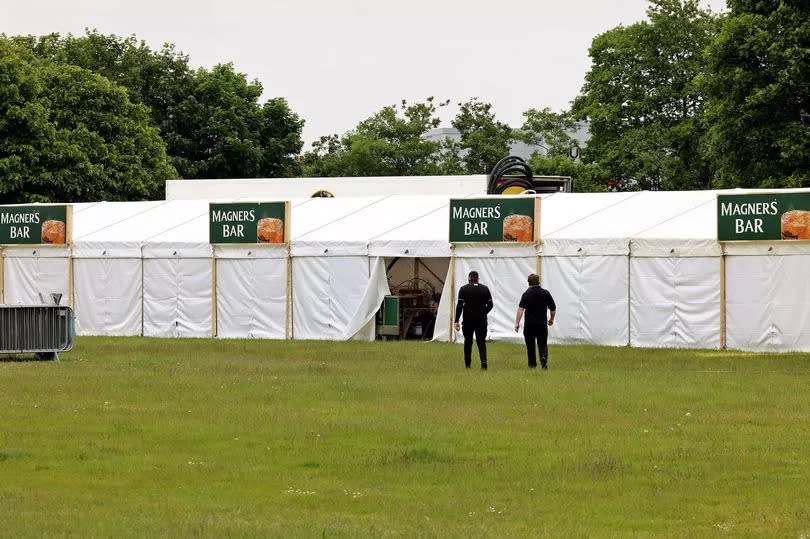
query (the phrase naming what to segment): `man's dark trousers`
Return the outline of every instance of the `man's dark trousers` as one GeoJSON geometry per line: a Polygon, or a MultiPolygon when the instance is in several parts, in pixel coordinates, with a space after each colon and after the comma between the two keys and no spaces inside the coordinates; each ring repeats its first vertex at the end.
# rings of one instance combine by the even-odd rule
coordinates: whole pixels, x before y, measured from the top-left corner
{"type": "Polygon", "coordinates": [[[486,321],[474,323],[469,323],[465,321],[462,325],[462,331],[464,338],[464,359],[466,368],[471,366],[471,357],[473,337],[474,334],[481,362],[481,369],[487,369],[487,357],[486,344],[485,340],[487,331],[487,325],[486,321]]]}
{"type": "Polygon", "coordinates": [[[528,365],[531,369],[537,366],[537,362],[535,348],[535,340],[539,349],[541,366],[547,369],[547,360],[548,352],[547,347],[548,329],[548,325],[544,323],[536,324],[524,324],[524,339],[526,344],[528,357],[528,365]]]}

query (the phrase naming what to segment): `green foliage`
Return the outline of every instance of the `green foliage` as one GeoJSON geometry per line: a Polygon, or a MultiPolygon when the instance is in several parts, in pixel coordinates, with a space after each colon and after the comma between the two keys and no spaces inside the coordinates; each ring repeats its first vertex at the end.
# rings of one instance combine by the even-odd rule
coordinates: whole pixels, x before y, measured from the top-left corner
{"type": "Polygon", "coordinates": [[[82,68],[36,57],[4,38],[0,38],[0,179],[0,198],[8,203],[57,201],[134,200],[161,197],[165,181],[176,175],[166,156],[165,145],[152,125],[146,107],[131,102],[125,90],[107,79],[82,68]]]}
{"type": "Polygon", "coordinates": [[[709,50],[705,88],[709,99],[706,114],[709,127],[706,154],[713,161],[717,187],[810,187],[810,137],[803,130],[800,120],[801,113],[810,113],[810,4],[804,1],[750,0],[729,0],[730,11],[709,50]]]}
{"type": "Polygon", "coordinates": [[[648,13],[649,20],[625,27],[619,26],[595,38],[590,49],[592,64],[581,95],[574,102],[573,113],[579,119],[589,121],[591,137],[583,157],[604,167],[613,178],[638,188],[682,189],[707,188],[711,186],[710,167],[699,149],[706,130],[702,118],[704,98],[697,82],[704,69],[703,52],[716,32],[717,20],[712,14],[700,8],[697,0],[652,0],[648,13]]]}
{"type": "Polygon", "coordinates": [[[554,113],[549,107],[540,110],[532,108],[523,113],[525,120],[520,133],[521,139],[531,145],[539,145],[545,148],[546,152],[545,157],[549,158],[570,156],[573,149],[579,150],[580,146],[577,140],[572,137],[571,133],[579,126],[569,112],[554,113]]]}
{"type": "Polygon", "coordinates": [[[536,153],[528,160],[534,175],[561,176],[572,177],[574,192],[593,192],[606,191],[608,187],[606,180],[610,177],[608,171],[597,162],[586,162],[572,156],[572,152],[580,152],[579,142],[570,135],[580,127],[569,112],[556,113],[547,108],[541,110],[530,109],[524,113],[525,120],[520,133],[520,138],[528,144],[543,146],[545,153],[536,153]]]}
{"type": "Polygon", "coordinates": [[[448,343],[109,338],[78,337],[74,351],[60,355],[61,362],[0,362],[2,429],[0,436],[0,518],[7,537],[582,537],[799,537],[809,531],[810,457],[807,450],[810,401],[807,397],[810,354],[765,354],[710,351],[551,346],[549,371],[528,371],[522,344],[489,343],[489,371],[464,371],[460,346],[448,343]]]}
{"type": "Polygon", "coordinates": [[[121,37],[90,31],[83,36],[61,36],[54,34],[37,38],[30,36],[13,38],[40,56],[58,62],[76,65],[95,72],[125,87],[134,102],[146,105],[167,146],[167,152],[182,178],[272,177],[299,174],[300,170],[293,156],[299,152],[303,144],[300,137],[304,122],[289,107],[284,98],[273,98],[261,104],[262,86],[258,81],[248,81],[244,74],[236,72],[232,64],[217,65],[210,69],[189,69],[188,57],[167,43],[160,51],[154,51],[133,36],[121,37]]]}
{"type": "Polygon", "coordinates": [[[572,178],[574,192],[599,192],[606,191],[608,187],[605,181],[608,176],[608,172],[597,163],[593,162],[588,163],[578,160],[573,160],[567,156],[559,155],[552,157],[536,154],[529,159],[529,164],[534,174],[540,176],[568,176],[572,178]]]}
{"type": "Polygon", "coordinates": [[[483,102],[474,97],[467,102],[459,103],[459,110],[451,125],[460,131],[460,143],[451,146],[451,151],[457,155],[464,166],[464,171],[468,174],[488,174],[500,160],[508,155],[510,150],[510,142],[515,139],[512,129],[506,124],[496,120],[490,103],[483,102]]]}
{"type": "Polygon", "coordinates": [[[410,104],[404,100],[398,105],[385,106],[378,112],[358,124],[356,128],[340,137],[336,135],[325,136],[313,143],[313,150],[302,155],[301,164],[305,176],[380,176],[433,175],[441,173],[441,153],[442,143],[422,138],[429,130],[438,126],[440,121],[437,115],[437,108],[446,106],[447,102],[436,104],[430,96],[425,101],[410,104]]]}
{"type": "Polygon", "coordinates": [[[304,123],[290,110],[284,98],[271,99],[259,107],[258,100],[262,93],[262,85],[257,81],[247,82],[245,75],[235,72],[232,64],[216,65],[211,70],[199,69],[191,75],[191,92],[175,107],[177,131],[165,133],[169,146],[176,151],[172,157],[177,167],[185,178],[213,178],[268,177],[296,174],[298,170],[292,155],[296,154],[302,146],[300,135],[304,123]]]}

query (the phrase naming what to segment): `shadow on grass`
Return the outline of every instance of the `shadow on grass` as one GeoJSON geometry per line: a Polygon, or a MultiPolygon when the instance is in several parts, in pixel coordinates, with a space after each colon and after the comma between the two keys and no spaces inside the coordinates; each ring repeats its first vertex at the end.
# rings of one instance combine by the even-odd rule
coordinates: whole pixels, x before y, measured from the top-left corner
{"type": "Polygon", "coordinates": [[[0,355],[0,363],[41,362],[58,361],[58,357],[53,353],[37,353],[33,354],[6,354],[0,355]]]}

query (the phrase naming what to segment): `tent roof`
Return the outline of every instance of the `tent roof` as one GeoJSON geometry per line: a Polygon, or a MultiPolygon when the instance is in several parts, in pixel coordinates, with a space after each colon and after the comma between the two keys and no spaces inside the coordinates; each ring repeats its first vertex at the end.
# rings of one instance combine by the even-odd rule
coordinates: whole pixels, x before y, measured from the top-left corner
{"type": "MultiPolygon", "coordinates": [[[[567,253],[575,246],[590,245],[589,252],[626,250],[629,242],[640,245],[701,245],[700,252],[714,252],[720,248],[716,241],[716,197],[718,193],[744,193],[753,191],[723,191],[586,193],[557,193],[541,195],[541,232],[544,254],[567,253]]],[[[448,229],[449,196],[444,195],[387,195],[350,197],[291,199],[291,251],[297,256],[364,254],[383,256],[449,256],[448,229]]],[[[162,201],[78,203],[73,206],[73,241],[76,248],[111,248],[127,246],[127,254],[132,250],[182,245],[201,255],[209,253],[208,200],[166,200],[162,201]]],[[[250,201],[250,198],[232,198],[231,201],[250,201]]]]}

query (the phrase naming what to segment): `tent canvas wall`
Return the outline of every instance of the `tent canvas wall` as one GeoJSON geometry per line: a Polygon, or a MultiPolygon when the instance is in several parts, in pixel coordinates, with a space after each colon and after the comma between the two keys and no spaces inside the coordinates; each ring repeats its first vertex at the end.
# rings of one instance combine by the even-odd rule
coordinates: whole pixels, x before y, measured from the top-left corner
{"type": "Polygon", "coordinates": [[[807,307],[810,303],[810,280],[808,276],[810,265],[810,246],[809,242],[784,243],[759,242],[750,244],[729,244],[725,245],[727,340],[727,346],[733,349],[767,351],[810,351],[810,315],[807,307]]]}
{"type": "Polygon", "coordinates": [[[62,294],[60,304],[68,305],[70,301],[70,264],[69,249],[62,247],[18,247],[6,247],[3,253],[4,259],[3,277],[4,281],[4,304],[29,305],[52,302],[51,293],[62,294]]]}
{"type": "Polygon", "coordinates": [[[803,277],[810,255],[810,242],[718,243],[716,239],[716,191],[679,193],[642,193],[555,194],[543,196],[541,223],[543,239],[536,251],[506,252],[502,244],[488,250],[451,249],[447,236],[448,196],[403,197],[397,196],[292,200],[292,240],[288,248],[272,250],[210,246],[207,235],[207,200],[74,204],[73,244],[66,248],[3,247],[3,301],[25,303],[57,291],[75,306],[79,334],[269,337],[328,335],[332,338],[371,337],[370,324],[382,295],[389,293],[384,261],[399,257],[432,257],[448,265],[441,307],[448,323],[437,323],[435,338],[448,340],[452,295],[466,280],[466,271],[476,268],[492,285],[496,300],[491,337],[515,340],[512,324],[516,302],[526,285],[525,274],[539,268],[543,281],[557,297],[560,311],[551,342],[587,342],[638,346],[719,347],[774,351],[810,349],[810,320],[803,314],[809,282],[803,277]],[[336,303],[327,319],[319,319],[324,296],[336,303]]]}
{"type": "Polygon", "coordinates": [[[715,240],[716,215],[716,193],[712,192],[675,193],[667,202],[666,212],[655,219],[660,222],[635,232],[631,243],[631,304],[631,345],[641,347],[722,348],[722,307],[721,296],[723,268],[722,248],[715,240]]]}

